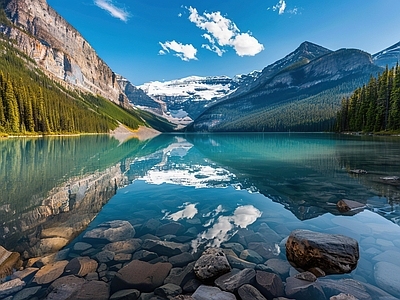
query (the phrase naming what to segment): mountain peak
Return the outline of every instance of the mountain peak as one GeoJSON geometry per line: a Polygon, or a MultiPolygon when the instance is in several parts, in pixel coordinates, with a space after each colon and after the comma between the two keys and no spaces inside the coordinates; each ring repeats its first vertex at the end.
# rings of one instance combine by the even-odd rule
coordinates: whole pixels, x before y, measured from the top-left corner
{"type": "Polygon", "coordinates": [[[395,65],[400,62],[400,42],[397,43],[377,53],[372,56],[375,63],[379,66],[384,67],[387,65],[390,67],[396,66],[395,65]]]}

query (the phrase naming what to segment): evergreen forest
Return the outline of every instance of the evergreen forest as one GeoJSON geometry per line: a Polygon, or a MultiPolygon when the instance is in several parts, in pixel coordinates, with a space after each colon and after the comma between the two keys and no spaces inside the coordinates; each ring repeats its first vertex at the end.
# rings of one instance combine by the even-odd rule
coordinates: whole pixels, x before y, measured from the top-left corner
{"type": "Polygon", "coordinates": [[[337,115],[336,124],[336,130],[340,132],[371,132],[378,133],[382,132],[391,133],[396,133],[400,132],[400,67],[398,64],[389,70],[388,66],[377,78],[371,77],[368,83],[355,90],[351,96],[343,98],[340,109],[337,115]]]}

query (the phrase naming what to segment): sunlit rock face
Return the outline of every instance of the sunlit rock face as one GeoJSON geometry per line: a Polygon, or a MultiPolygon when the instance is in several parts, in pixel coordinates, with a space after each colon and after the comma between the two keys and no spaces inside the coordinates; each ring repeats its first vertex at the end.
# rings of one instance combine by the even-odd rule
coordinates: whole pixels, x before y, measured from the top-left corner
{"type": "Polygon", "coordinates": [[[39,64],[46,73],[55,79],[78,88],[101,95],[117,103],[123,102],[128,103],[126,97],[117,83],[113,72],[105,62],[99,57],[95,51],[76,29],[75,29],[53,9],[49,6],[45,0],[10,0],[5,9],[8,17],[17,27],[2,27],[1,31],[16,42],[16,46],[39,64]]]}

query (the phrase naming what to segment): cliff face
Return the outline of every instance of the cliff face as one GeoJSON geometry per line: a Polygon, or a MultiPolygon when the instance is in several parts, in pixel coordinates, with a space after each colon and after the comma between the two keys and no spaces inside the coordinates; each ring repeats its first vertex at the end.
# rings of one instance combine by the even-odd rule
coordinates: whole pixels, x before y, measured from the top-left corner
{"type": "Polygon", "coordinates": [[[16,27],[1,26],[0,30],[10,38],[15,40],[17,47],[37,62],[45,72],[54,78],[80,89],[98,94],[119,104],[127,104],[128,100],[116,81],[116,77],[114,73],[106,63],[97,55],[95,51],[76,29],[75,29],[53,9],[47,4],[46,0],[8,0],[5,9],[7,16],[16,27]]]}

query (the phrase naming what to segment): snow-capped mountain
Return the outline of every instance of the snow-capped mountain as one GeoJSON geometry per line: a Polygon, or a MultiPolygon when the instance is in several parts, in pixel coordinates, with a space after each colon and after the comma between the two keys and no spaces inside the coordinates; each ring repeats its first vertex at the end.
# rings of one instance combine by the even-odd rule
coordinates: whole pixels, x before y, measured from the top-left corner
{"type": "Polygon", "coordinates": [[[175,80],[161,82],[157,81],[146,83],[137,87],[142,90],[155,101],[165,103],[165,114],[173,119],[188,121],[194,119],[211,104],[215,103],[220,99],[225,97],[237,90],[238,87],[248,81],[252,81],[259,76],[260,72],[254,71],[247,75],[239,75],[232,78],[225,76],[211,76],[207,77],[193,76],[175,80]]]}
{"type": "Polygon", "coordinates": [[[389,66],[389,68],[394,66],[397,64],[396,63],[400,62],[400,42],[397,43],[373,55],[373,57],[374,63],[380,66],[384,67],[389,66]]]}

